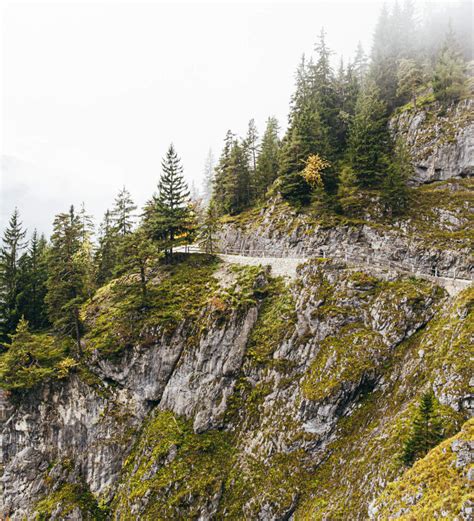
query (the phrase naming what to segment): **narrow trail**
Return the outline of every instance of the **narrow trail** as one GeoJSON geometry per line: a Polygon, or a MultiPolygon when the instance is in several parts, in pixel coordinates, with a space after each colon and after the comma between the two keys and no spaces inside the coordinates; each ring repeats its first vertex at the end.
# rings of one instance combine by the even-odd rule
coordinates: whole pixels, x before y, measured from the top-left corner
{"type": "MultiPolygon", "coordinates": [[[[347,266],[347,270],[362,270],[369,271],[380,276],[391,272],[395,272],[402,275],[418,277],[432,282],[444,288],[452,296],[458,295],[458,293],[471,285],[473,281],[469,279],[458,278],[454,275],[453,277],[444,277],[430,274],[410,269],[410,266],[395,262],[388,262],[384,264],[375,261],[369,257],[363,258],[354,258],[328,255],[327,258],[344,262],[347,266]]],[[[214,254],[219,256],[224,261],[229,263],[253,266],[270,266],[272,274],[276,276],[284,276],[292,279],[296,278],[297,272],[297,267],[314,256],[309,256],[293,257],[284,255],[280,256],[267,256],[263,251],[261,256],[246,255],[243,251],[227,249],[220,251],[213,251],[214,254]]],[[[176,250],[185,253],[205,253],[205,251],[198,246],[194,245],[178,247],[176,250]]]]}

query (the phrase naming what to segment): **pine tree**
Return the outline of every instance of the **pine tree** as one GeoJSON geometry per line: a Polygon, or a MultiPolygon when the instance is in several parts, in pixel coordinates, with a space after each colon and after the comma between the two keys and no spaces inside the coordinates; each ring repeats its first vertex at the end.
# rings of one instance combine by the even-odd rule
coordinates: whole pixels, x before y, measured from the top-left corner
{"type": "Polygon", "coordinates": [[[130,192],[124,187],[119,192],[116,198],[111,214],[117,234],[122,237],[132,232],[135,220],[134,217],[134,212],[137,208],[132,199],[130,192]]]}
{"type": "Polygon", "coordinates": [[[49,318],[55,330],[60,333],[74,338],[77,346],[77,356],[82,353],[81,343],[82,327],[79,311],[80,306],[88,296],[88,274],[82,249],[84,244],[82,240],[82,223],[72,205],[69,212],[58,214],[54,221],[48,261],[49,269],[47,284],[48,292],[46,298],[49,318]]]}
{"type": "Polygon", "coordinates": [[[451,28],[447,34],[443,45],[440,51],[436,62],[432,81],[434,94],[436,99],[443,102],[449,102],[459,99],[466,91],[466,85],[465,64],[463,60],[452,29],[451,28]]]}
{"type": "Polygon", "coordinates": [[[5,354],[0,357],[0,386],[8,390],[15,391],[32,388],[46,379],[63,376],[61,369],[66,361],[71,365],[72,360],[65,358],[66,350],[63,343],[52,336],[44,335],[36,335],[30,332],[28,322],[22,317],[17,326],[15,333],[11,335],[11,342],[5,354]]]}
{"type": "Polygon", "coordinates": [[[358,197],[358,187],[357,178],[353,170],[350,166],[344,165],[341,170],[339,176],[338,190],[337,195],[339,204],[344,214],[349,216],[353,216],[357,214],[361,208],[361,203],[358,197]]]}
{"type": "Polygon", "coordinates": [[[411,2],[406,2],[402,8],[396,1],[391,12],[384,6],[379,17],[375,31],[374,36],[369,75],[379,89],[379,96],[391,112],[400,101],[397,95],[397,89],[398,81],[397,77],[398,65],[401,59],[413,57],[415,49],[414,35],[416,31],[413,6],[411,2]]]}
{"type": "Polygon", "coordinates": [[[20,317],[19,311],[17,305],[17,299],[19,291],[19,261],[22,251],[26,246],[25,237],[27,231],[23,229],[18,210],[15,208],[3,237],[3,245],[0,250],[0,338],[5,341],[8,334],[15,330],[17,324],[20,317]]]}
{"type": "Polygon", "coordinates": [[[94,226],[93,219],[91,215],[87,213],[84,201],[81,204],[81,208],[78,215],[80,221],[81,227],[81,239],[83,242],[91,239],[94,233],[94,226]]]}
{"type": "Polygon", "coordinates": [[[213,181],[213,193],[212,197],[220,214],[225,214],[228,210],[231,194],[229,194],[229,170],[231,158],[231,153],[235,143],[235,135],[228,129],[224,142],[224,146],[217,166],[215,169],[215,177],[213,181]]]}
{"type": "Polygon", "coordinates": [[[140,227],[132,233],[126,235],[120,243],[119,252],[119,263],[117,267],[117,275],[138,272],[139,277],[137,283],[135,278],[131,277],[127,277],[120,289],[124,288],[132,302],[137,307],[141,309],[149,306],[149,292],[148,288],[149,280],[150,267],[157,262],[160,256],[156,242],[150,239],[147,231],[142,227],[140,227]]]}
{"type": "Polygon", "coordinates": [[[280,142],[278,134],[279,132],[279,126],[276,118],[270,117],[267,121],[265,132],[263,136],[260,152],[257,159],[257,163],[255,183],[255,190],[256,198],[263,196],[268,188],[277,178],[279,169],[279,160],[280,142]]]}
{"type": "Polygon", "coordinates": [[[124,236],[119,236],[113,222],[111,213],[108,209],[104,215],[104,217],[99,229],[98,247],[95,254],[96,276],[96,282],[98,286],[102,285],[108,281],[113,277],[118,259],[117,254],[117,250],[120,240],[124,236]]]}
{"type": "Polygon", "coordinates": [[[204,168],[203,183],[203,204],[208,205],[212,197],[213,184],[214,180],[215,171],[215,163],[214,156],[211,149],[209,149],[208,155],[207,155],[204,168]]]}
{"type": "Polygon", "coordinates": [[[436,398],[431,390],[422,396],[419,403],[418,409],[413,419],[410,434],[404,444],[401,458],[403,463],[408,466],[412,465],[414,461],[426,455],[428,451],[442,441],[444,435],[442,422],[437,410],[436,398]]]}
{"type": "Polygon", "coordinates": [[[410,193],[407,185],[408,181],[413,175],[413,171],[412,160],[408,148],[404,142],[399,140],[396,144],[388,167],[382,182],[382,199],[386,212],[391,216],[401,215],[407,210],[410,200],[410,193]]]}
{"type": "MultiPolygon", "coordinates": [[[[339,145],[337,138],[338,116],[339,110],[335,79],[330,60],[332,52],[328,47],[326,43],[326,37],[324,29],[321,29],[318,41],[315,46],[317,58],[314,64],[310,65],[308,71],[311,88],[311,96],[319,116],[320,124],[322,128],[320,135],[324,135],[325,139],[317,143],[314,152],[329,159],[330,161],[334,161],[340,152],[339,145]]],[[[333,179],[326,179],[325,184],[332,183],[333,179]]]]}
{"type": "Polygon", "coordinates": [[[40,330],[46,328],[49,324],[46,308],[45,299],[47,291],[46,285],[48,274],[47,256],[48,252],[47,243],[44,235],[38,236],[37,231],[34,230],[26,253],[21,256],[19,263],[19,292],[17,296],[17,304],[19,314],[24,316],[33,330],[40,330]]]}
{"type": "Polygon", "coordinates": [[[414,59],[402,59],[399,64],[398,71],[398,82],[397,95],[401,97],[407,96],[412,100],[414,108],[416,109],[417,95],[418,90],[423,83],[423,76],[422,69],[414,59]]]}
{"type": "Polygon", "coordinates": [[[373,187],[378,185],[385,167],[386,155],[389,149],[389,138],[387,126],[387,114],[385,104],[380,100],[378,89],[373,82],[367,82],[360,94],[356,104],[355,113],[350,126],[348,144],[348,157],[350,165],[355,172],[360,186],[365,187],[373,187]]]}
{"type": "Polygon", "coordinates": [[[368,60],[362,45],[359,40],[352,66],[353,72],[357,80],[359,85],[361,85],[365,79],[368,69],[368,60]]]}
{"type": "Polygon", "coordinates": [[[256,185],[256,181],[257,159],[260,147],[258,133],[255,123],[255,119],[251,119],[248,125],[248,129],[246,137],[243,142],[243,146],[247,161],[247,168],[249,172],[249,187],[252,193],[256,185]]]}
{"type": "Polygon", "coordinates": [[[199,236],[199,243],[202,249],[207,253],[214,253],[218,237],[218,233],[220,228],[219,215],[214,201],[211,201],[207,209],[203,224],[201,226],[199,236]]]}
{"type": "Polygon", "coordinates": [[[188,242],[192,239],[194,228],[190,206],[190,193],[183,176],[183,168],[172,144],[171,144],[165,157],[162,162],[162,173],[158,186],[158,193],[153,196],[152,200],[148,202],[145,211],[145,225],[149,235],[154,240],[161,242],[167,254],[171,259],[173,252],[173,247],[188,242]]]}

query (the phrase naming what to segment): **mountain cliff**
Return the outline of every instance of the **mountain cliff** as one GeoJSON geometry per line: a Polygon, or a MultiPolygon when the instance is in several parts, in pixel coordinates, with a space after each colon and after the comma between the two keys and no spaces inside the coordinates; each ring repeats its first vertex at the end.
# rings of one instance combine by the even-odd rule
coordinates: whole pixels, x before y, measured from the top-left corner
{"type": "Polygon", "coordinates": [[[206,254],[175,254],[175,263],[160,262],[149,272],[149,304],[137,305],[128,283],[139,275],[131,271],[100,288],[80,309],[85,330],[80,360],[63,363],[60,370],[32,385],[21,385],[2,393],[0,403],[2,486],[0,510],[4,519],[141,519],[258,519],[262,520],[432,518],[469,519],[473,509],[468,490],[473,408],[471,355],[474,293],[470,282],[472,275],[472,131],[466,115],[472,106],[466,102],[444,116],[459,119],[451,138],[433,126],[431,138],[424,127],[430,116],[426,108],[399,113],[392,121],[393,132],[404,132],[417,152],[413,210],[401,218],[387,220],[368,191],[365,214],[351,218],[313,206],[295,211],[276,194],[258,207],[225,220],[220,236],[221,249],[255,256],[302,257],[295,278],[276,277],[263,266],[237,266],[206,254]],[[432,390],[442,442],[409,469],[401,456],[413,425],[421,396],[432,390]]]}

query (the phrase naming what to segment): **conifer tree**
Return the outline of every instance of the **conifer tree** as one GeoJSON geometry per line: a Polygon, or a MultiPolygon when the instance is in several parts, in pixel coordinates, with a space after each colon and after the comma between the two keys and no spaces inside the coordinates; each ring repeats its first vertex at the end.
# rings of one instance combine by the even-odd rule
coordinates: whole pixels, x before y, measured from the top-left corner
{"type": "Polygon", "coordinates": [[[270,117],[267,121],[265,132],[262,139],[261,149],[257,159],[257,164],[255,185],[256,197],[260,197],[264,195],[269,186],[275,181],[278,175],[279,167],[279,160],[280,142],[278,134],[279,132],[279,126],[276,118],[270,117]]]}
{"type": "Polygon", "coordinates": [[[19,263],[19,292],[17,298],[17,302],[19,314],[24,316],[33,330],[39,330],[43,329],[49,325],[45,301],[47,290],[46,284],[48,275],[47,256],[48,252],[47,243],[44,235],[38,236],[38,232],[34,230],[26,253],[21,256],[19,263]]]}
{"type": "Polygon", "coordinates": [[[55,329],[59,333],[73,337],[77,347],[77,356],[82,353],[81,343],[82,327],[79,311],[80,306],[88,296],[88,275],[86,261],[81,251],[83,246],[82,236],[83,224],[71,205],[70,212],[58,214],[54,221],[48,261],[49,269],[47,284],[48,292],[46,298],[49,318],[55,329]]]}
{"type": "Polygon", "coordinates": [[[94,233],[94,226],[93,219],[91,215],[87,213],[84,201],[81,204],[81,208],[78,215],[81,227],[81,240],[84,242],[90,240],[94,233]]]}
{"type": "Polygon", "coordinates": [[[19,291],[19,261],[22,251],[26,246],[25,237],[27,231],[23,229],[18,210],[15,208],[3,236],[3,244],[0,250],[0,338],[7,341],[7,335],[15,330],[17,324],[20,317],[17,305],[17,298],[19,291]]]}
{"type": "Polygon", "coordinates": [[[203,224],[201,226],[199,236],[199,242],[202,249],[207,253],[214,253],[216,246],[218,233],[220,228],[219,215],[215,202],[211,201],[207,209],[203,224]]]}
{"type": "Polygon", "coordinates": [[[136,283],[134,278],[128,277],[125,283],[119,289],[125,289],[135,306],[141,309],[149,306],[149,275],[152,264],[156,263],[160,256],[158,250],[156,241],[150,239],[148,233],[144,227],[140,227],[132,233],[126,235],[120,243],[119,250],[119,263],[117,267],[117,273],[120,275],[126,273],[128,274],[137,272],[139,276],[138,283],[136,283]]]}
{"type": "Polygon", "coordinates": [[[353,72],[360,86],[362,84],[366,76],[368,69],[368,60],[362,45],[359,40],[353,62],[352,67],[353,72]]]}
{"type": "Polygon", "coordinates": [[[98,246],[95,256],[96,272],[96,282],[99,286],[105,283],[112,278],[118,260],[117,255],[117,250],[120,240],[124,236],[119,236],[116,228],[113,222],[110,210],[106,210],[104,217],[99,229],[98,246]]]}
{"type": "Polygon", "coordinates": [[[115,200],[115,202],[111,212],[111,217],[113,220],[118,237],[122,237],[132,232],[135,220],[134,217],[134,211],[138,208],[134,203],[130,193],[124,186],[119,192],[115,200]]]}
{"type": "Polygon", "coordinates": [[[387,127],[387,116],[386,107],[379,97],[379,90],[373,82],[367,82],[361,92],[356,103],[355,114],[350,125],[348,143],[348,156],[349,162],[357,177],[360,187],[373,187],[379,185],[385,166],[386,158],[389,148],[389,137],[387,127]]]}
{"type": "Polygon", "coordinates": [[[417,101],[417,93],[419,88],[423,82],[423,76],[422,69],[414,59],[402,59],[399,64],[398,69],[398,82],[397,95],[402,97],[407,96],[412,100],[415,110],[417,107],[416,103],[417,101]]]}
{"type": "Polygon", "coordinates": [[[211,149],[209,149],[208,155],[207,155],[204,168],[203,185],[203,204],[208,205],[211,199],[215,172],[214,171],[215,167],[215,163],[214,156],[211,149]]]}
{"type": "Polygon", "coordinates": [[[65,359],[66,350],[63,343],[52,336],[42,335],[36,335],[30,332],[28,322],[22,317],[19,321],[15,333],[11,335],[11,344],[0,359],[0,386],[5,389],[13,391],[32,388],[45,379],[62,376],[61,363],[65,361],[73,362],[69,359],[65,359]]]}
{"type": "Polygon", "coordinates": [[[212,198],[214,199],[217,209],[220,214],[225,214],[228,210],[230,195],[229,190],[232,186],[229,187],[229,170],[232,150],[236,141],[235,136],[232,131],[228,130],[224,140],[224,146],[217,166],[215,170],[215,177],[213,183],[213,193],[212,198]]]}
{"type": "Polygon", "coordinates": [[[443,102],[450,102],[458,99],[466,92],[466,84],[465,65],[453,32],[451,28],[447,34],[443,45],[440,51],[435,65],[432,83],[434,94],[436,99],[443,102]]]}
{"type": "Polygon", "coordinates": [[[244,140],[239,142],[231,131],[228,131],[224,142],[224,147],[218,164],[215,171],[216,172],[213,189],[213,199],[216,205],[217,210],[220,215],[228,213],[235,214],[241,211],[251,203],[253,197],[250,176],[248,151],[244,140]]]}
{"type": "Polygon", "coordinates": [[[147,203],[145,210],[145,225],[150,237],[154,240],[160,241],[168,256],[172,257],[174,246],[191,241],[194,230],[194,225],[190,208],[190,192],[183,176],[183,169],[179,158],[172,144],[171,144],[162,163],[162,173],[158,185],[158,193],[153,196],[152,200],[147,203]]]}
{"type": "Polygon", "coordinates": [[[318,113],[322,131],[320,135],[324,135],[325,139],[317,143],[313,152],[325,157],[332,161],[335,159],[339,152],[339,144],[337,140],[338,115],[339,111],[335,79],[330,60],[332,52],[328,47],[326,43],[326,37],[324,29],[321,29],[318,41],[315,46],[317,57],[315,63],[310,65],[308,70],[312,99],[318,113]]]}
{"type": "Polygon", "coordinates": [[[344,165],[341,170],[339,176],[338,190],[337,195],[339,204],[344,214],[350,216],[356,215],[360,209],[360,201],[358,197],[358,187],[357,178],[353,170],[350,166],[344,165]]]}
{"type": "Polygon", "coordinates": [[[257,159],[260,148],[258,140],[258,133],[257,128],[255,124],[255,120],[251,118],[247,131],[247,136],[246,136],[243,144],[248,157],[248,166],[251,176],[254,176],[257,169],[257,159]]]}
{"type": "Polygon", "coordinates": [[[384,176],[381,188],[382,192],[382,199],[386,212],[391,216],[395,216],[403,214],[408,209],[410,198],[410,193],[407,185],[408,181],[413,175],[413,169],[411,157],[408,148],[404,142],[399,140],[396,144],[388,167],[384,176]]]}
{"type": "Polygon", "coordinates": [[[413,464],[413,462],[427,454],[428,451],[442,441],[443,437],[443,425],[437,410],[436,398],[431,390],[422,396],[419,403],[418,409],[412,422],[411,431],[409,436],[404,444],[401,458],[403,463],[408,466],[413,464]]]}

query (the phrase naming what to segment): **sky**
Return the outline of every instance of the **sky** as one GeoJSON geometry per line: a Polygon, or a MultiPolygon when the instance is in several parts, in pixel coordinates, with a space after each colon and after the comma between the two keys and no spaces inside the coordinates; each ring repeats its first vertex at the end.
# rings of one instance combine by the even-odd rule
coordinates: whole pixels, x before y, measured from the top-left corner
{"type": "Polygon", "coordinates": [[[217,158],[227,129],[244,135],[249,119],[254,117],[261,134],[268,116],[275,115],[284,131],[294,80],[294,73],[302,53],[310,54],[322,26],[327,34],[327,42],[334,52],[334,60],[351,58],[359,40],[368,51],[382,1],[366,0],[226,2],[96,1],[23,2],[3,0],[1,10],[1,123],[0,232],[15,206],[19,208],[25,227],[49,234],[54,215],[84,201],[88,210],[99,221],[121,187],[125,185],[140,206],[154,193],[161,169],[160,163],[171,141],[181,157],[187,181],[200,187],[205,159],[210,147],[217,158]]]}

